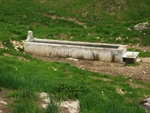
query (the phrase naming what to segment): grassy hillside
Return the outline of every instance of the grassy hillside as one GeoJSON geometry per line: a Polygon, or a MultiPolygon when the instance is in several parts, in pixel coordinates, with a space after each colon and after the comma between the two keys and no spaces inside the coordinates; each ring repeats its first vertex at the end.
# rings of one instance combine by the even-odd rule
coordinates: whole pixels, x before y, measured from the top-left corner
{"type": "MultiPolygon", "coordinates": [[[[139,101],[144,98],[150,95],[150,84],[134,80],[131,78],[119,76],[114,77],[76,68],[67,63],[49,63],[35,59],[28,55],[23,53],[23,49],[18,52],[14,50],[10,40],[16,40],[20,41],[26,39],[28,29],[29,30],[33,30],[35,36],[39,38],[58,39],[64,40],[81,41],[98,42],[119,43],[132,45],[136,44],[140,44],[141,46],[150,45],[149,30],[137,31],[133,30],[134,25],[141,22],[150,22],[150,1],[148,0],[141,1],[135,0],[63,0],[11,0],[0,0],[0,87],[8,88],[13,90],[8,97],[16,97],[15,105],[11,106],[14,108],[14,113],[40,113],[45,112],[40,109],[36,103],[38,100],[36,93],[45,91],[51,95],[52,93],[58,101],[72,99],[80,99],[81,113],[147,113],[139,104],[139,101]],[[133,87],[132,84],[133,84],[139,87],[133,87]],[[121,37],[119,40],[116,38],[121,37]]],[[[150,56],[148,51],[145,55],[150,56]]],[[[142,50],[143,54],[145,54],[142,50]]]]}
{"type": "Polygon", "coordinates": [[[71,0],[58,0],[57,2],[54,0],[28,0],[20,1],[12,0],[14,1],[9,0],[5,1],[2,0],[0,6],[0,31],[1,29],[0,36],[0,40],[5,40],[9,38],[14,39],[26,39],[26,34],[28,30],[33,30],[36,36],[43,38],[55,39],[72,40],[98,42],[120,43],[131,44],[149,45],[150,40],[149,36],[150,34],[149,30],[145,30],[141,32],[133,30],[133,26],[138,23],[143,22],[150,22],[150,1],[148,0],[141,1],[129,0],[92,0],[94,1],[88,0],[84,0],[80,1],[75,0],[69,1],[71,0]],[[115,39],[121,36],[121,40],[117,40],[115,39]],[[133,31],[128,30],[129,28],[133,31]]]}
{"type": "MultiPolygon", "coordinates": [[[[36,94],[38,92],[46,92],[59,101],[63,100],[74,99],[79,99],[80,101],[81,112],[84,113],[121,113],[119,112],[126,113],[147,113],[139,104],[140,100],[150,95],[150,84],[134,80],[130,78],[121,76],[110,76],[96,73],[76,68],[72,66],[67,63],[60,63],[56,62],[52,63],[48,62],[48,63],[25,56],[23,60],[17,60],[24,56],[18,55],[18,57],[14,56],[5,56],[1,55],[0,58],[0,86],[3,87],[13,89],[7,97],[16,98],[16,101],[13,102],[14,113],[44,113],[37,105],[38,98],[36,94]]],[[[10,54],[6,50],[4,53],[10,54]]],[[[50,111],[45,113],[51,113],[50,111]]],[[[56,113],[56,112],[51,112],[56,113]]]]}

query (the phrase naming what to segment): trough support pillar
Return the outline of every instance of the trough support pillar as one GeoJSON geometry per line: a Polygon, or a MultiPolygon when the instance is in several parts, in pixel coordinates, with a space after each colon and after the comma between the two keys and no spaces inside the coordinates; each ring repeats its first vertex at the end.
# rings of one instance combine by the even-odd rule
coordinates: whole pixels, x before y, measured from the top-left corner
{"type": "Polygon", "coordinates": [[[30,42],[32,39],[33,41],[33,32],[32,31],[28,31],[28,33],[27,40],[25,41],[30,42]]]}

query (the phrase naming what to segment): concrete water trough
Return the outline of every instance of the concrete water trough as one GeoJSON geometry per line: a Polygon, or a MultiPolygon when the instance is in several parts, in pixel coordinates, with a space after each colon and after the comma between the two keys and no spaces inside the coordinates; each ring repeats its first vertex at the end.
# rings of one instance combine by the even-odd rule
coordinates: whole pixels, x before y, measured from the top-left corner
{"type": "Polygon", "coordinates": [[[121,62],[123,61],[122,56],[126,53],[127,49],[127,46],[125,45],[113,44],[95,43],[81,42],[65,41],[55,40],[41,39],[35,38],[33,37],[33,33],[32,31],[28,31],[28,35],[26,40],[24,44],[24,50],[26,53],[35,54],[42,56],[51,57],[63,57],[65,58],[70,57],[80,59],[92,60],[107,61],[121,62]]]}

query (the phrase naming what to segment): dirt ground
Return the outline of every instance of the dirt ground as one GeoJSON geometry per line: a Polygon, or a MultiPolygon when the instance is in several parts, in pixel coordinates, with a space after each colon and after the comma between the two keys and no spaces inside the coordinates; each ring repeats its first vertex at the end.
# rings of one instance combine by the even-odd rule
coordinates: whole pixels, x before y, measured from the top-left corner
{"type": "Polygon", "coordinates": [[[70,58],[53,58],[42,57],[40,56],[32,55],[32,56],[45,61],[54,62],[65,62],[70,63],[70,64],[79,68],[89,70],[91,71],[100,73],[105,74],[117,76],[118,75],[127,76],[132,78],[141,80],[147,82],[149,82],[150,84],[150,58],[138,58],[142,61],[138,64],[140,65],[134,66],[126,66],[125,64],[121,63],[106,62],[98,61],[92,61],[82,60],[70,58]]]}
{"type": "Polygon", "coordinates": [[[0,88],[0,113],[12,113],[12,108],[10,106],[11,102],[13,101],[12,98],[6,98],[6,95],[11,91],[7,89],[0,88]]]}

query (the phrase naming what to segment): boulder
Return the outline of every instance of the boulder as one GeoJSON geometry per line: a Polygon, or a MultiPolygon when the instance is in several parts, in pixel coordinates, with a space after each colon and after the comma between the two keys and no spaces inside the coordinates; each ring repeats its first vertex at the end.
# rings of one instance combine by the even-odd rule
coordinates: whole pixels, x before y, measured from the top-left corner
{"type": "Polygon", "coordinates": [[[143,100],[140,102],[141,105],[148,110],[150,110],[150,98],[148,98],[143,100]]]}

